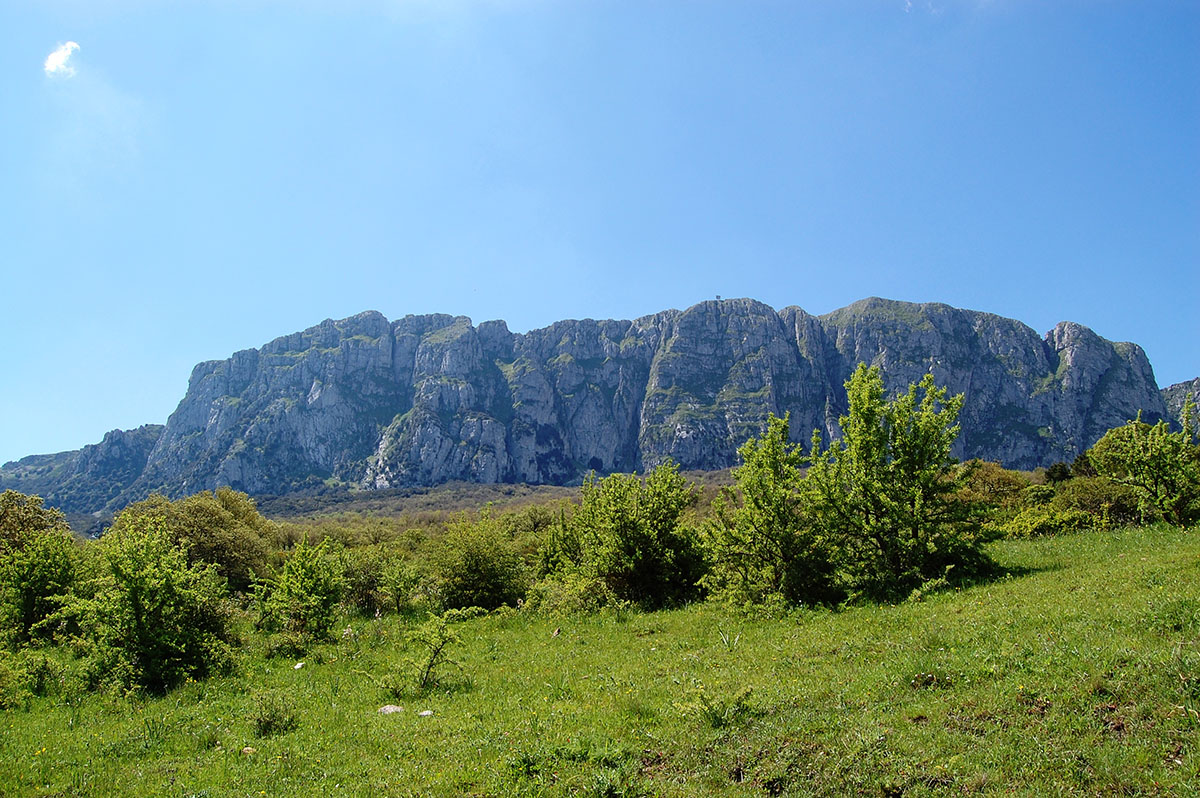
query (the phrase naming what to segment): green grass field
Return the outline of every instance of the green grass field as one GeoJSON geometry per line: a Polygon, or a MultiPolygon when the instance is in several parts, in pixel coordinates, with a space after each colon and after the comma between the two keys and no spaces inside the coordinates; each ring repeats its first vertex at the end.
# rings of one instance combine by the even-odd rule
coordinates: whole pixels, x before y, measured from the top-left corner
{"type": "Polygon", "coordinates": [[[993,554],[1013,574],[993,583],[931,596],[920,602],[754,618],[711,604],[652,614],[620,613],[553,619],[507,612],[457,624],[461,642],[449,650],[458,663],[438,691],[394,698],[374,683],[403,665],[409,619],[347,617],[340,638],[297,659],[266,658],[264,641],[245,623],[246,649],[237,675],[186,685],[162,697],[53,694],[0,714],[0,793],[7,795],[251,796],[322,795],[869,795],[1200,795],[1200,533],[1156,527],[993,544],[993,554]],[[296,728],[260,738],[255,720],[271,697],[296,728]],[[401,704],[403,712],[378,714],[383,704],[401,704]]]}

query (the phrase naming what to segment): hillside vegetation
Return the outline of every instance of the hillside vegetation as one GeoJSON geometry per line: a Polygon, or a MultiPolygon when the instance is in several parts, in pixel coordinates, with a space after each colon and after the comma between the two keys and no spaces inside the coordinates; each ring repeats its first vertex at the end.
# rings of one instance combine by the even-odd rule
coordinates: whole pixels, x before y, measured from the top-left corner
{"type": "Polygon", "coordinates": [[[1200,538],[1194,533],[1160,526],[995,543],[991,553],[1013,577],[915,602],[769,615],[739,613],[711,604],[648,614],[618,610],[566,619],[503,611],[458,623],[442,686],[398,699],[371,678],[402,670],[421,648],[404,638],[413,621],[398,615],[343,620],[334,640],[316,646],[300,659],[272,657],[254,636],[237,675],[185,684],[167,695],[49,695],[5,713],[0,745],[0,781],[15,795],[491,795],[801,795],[866,794],[1193,795],[1200,791],[1200,597],[1200,538]],[[394,702],[404,711],[381,716],[377,708],[394,702]]]}
{"type": "Polygon", "coordinates": [[[729,484],[699,488],[668,461],[646,474],[590,475],[572,499],[521,496],[467,513],[415,509],[393,518],[349,511],[280,523],[264,517],[250,497],[225,487],[174,501],[156,495],[125,508],[99,542],[73,539],[61,514],[14,490],[0,494],[0,706],[0,786],[16,794],[97,795],[393,794],[456,795],[963,794],[1194,794],[1200,786],[1196,746],[1200,723],[1200,453],[1191,427],[1133,421],[1112,430],[1077,461],[1030,474],[951,458],[962,403],[928,377],[888,400],[878,370],[860,366],[848,382],[841,437],[826,447],[818,431],[807,450],[791,441],[788,418],[771,417],[763,434],[744,443],[729,484]]]}

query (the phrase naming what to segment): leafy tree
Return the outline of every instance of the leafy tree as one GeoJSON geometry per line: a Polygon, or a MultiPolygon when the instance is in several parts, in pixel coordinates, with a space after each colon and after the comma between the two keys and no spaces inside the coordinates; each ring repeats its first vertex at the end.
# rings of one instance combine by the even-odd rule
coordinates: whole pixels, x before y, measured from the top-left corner
{"type": "Polygon", "coordinates": [[[1067,463],[1060,461],[1052,464],[1046,471],[1046,480],[1055,486],[1070,479],[1072,475],[1071,468],[1067,463]]]}
{"type": "Polygon", "coordinates": [[[1029,479],[1021,472],[1005,469],[997,463],[979,460],[972,460],[967,463],[967,474],[964,486],[959,495],[965,501],[992,506],[1001,511],[1010,511],[1024,506],[1025,491],[1030,485],[1029,479]]]}
{"type": "Polygon", "coordinates": [[[93,640],[100,673],[112,676],[125,685],[160,691],[173,686],[189,676],[198,677],[227,668],[232,663],[233,643],[225,584],[211,564],[188,564],[186,551],[173,542],[163,519],[142,515],[107,533],[100,543],[105,569],[90,588],[91,598],[77,598],[74,608],[85,634],[93,640]]]}
{"type": "Polygon", "coordinates": [[[490,610],[505,604],[514,605],[524,594],[527,584],[525,565],[513,545],[512,539],[502,531],[498,522],[487,513],[476,523],[461,517],[448,528],[445,535],[433,545],[429,560],[431,568],[432,593],[444,609],[479,607],[490,610]]]}
{"type": "Polygon", "coordinates": [[[273,531],[271,522],[259,514],[253,499],[244,493],[223,487],[214,492],[205,491],[173,502],[158,494],[124,509],[114,522],[115,528],[144,516],[155,516],[164,522],[174,542],[184,547],[190,563],[212,563],[234,591],[245,591],[251,586],[256,575],[264,574],[267,570],[268,540],[273,531]]]}
{"type": "Polygon", "coordinates": [[[617,598],[653,608],[689,599],[697,594],[697,582],[703,576],[704,562],[697,535],[682,524],[685,511],[697,501],[696,489],[679,474],[677,465],[667,460],[641,479],[635,474],[613,474],[599,480],[591,473],[581,488],[581,505],[572,520],[573,533],[577,536],[580,565],[584,572],[600,578],[617,598]]]}
{"type": "Polygon", "coordinates": [[[707,540],[714,568],[705,580],[716,590],[732,598],[760,602],[775,594],[792,604],[813,604],[834,601],[840,596],[835,581],[834,550],[830,537],[815,525],[801,470],[805,456],[801,446],[790,443],[789,419],[769,416],[765,433],[749,440],[739,450],[741,465],[733,470],[737,490],[727,488],[713,501],[714,522],[708,526],[707,540]]]}
{"type": "Polygon", "coordinates": [[[384,558],[379,546],[366,546],[347,549],[343,554],[343,603],[361,614],[372,615],[378,611],[382,603],[384,558]]]}
{"type": "Polygon", "coordinates": [[[312,547],[305,540],[296,546],[276,577],[263,585],[261,604],[263,625],[269,629],[280,630],[307,640],[322,640],[328,638],[337,616],[337,609],[345,587],[343,566],[332,555],[328,539],[312,547]]]}
{"type": "Polygon", "coordinates": [[[1164,420],[1150,426],[1138,418],[1108,432],[1088,452],[1089,459],[1099,474],[1136,490],[1143,510],[1160,514],[1168,522],[1177,526],[1186,526],[1200,519],[1200,450],[1194,442],[1195,436],[1191,421],[1194,404],[1189,396],[1183,411],[1181,431],[1173,432],[1164,420]]]}
{"type": "Polygon", "coordinates": [[[450,658],[448,649],[462,640],[450,626],[450,622],[455,619],[452,610],[442,615],[433,615],[424,623],[409,631],[406,636],[409,642],[417,648],[417,654],[406,662],[412,675],[412,682],[417,692],[423,692],[437,686],[444,678],[442,671],[448,667],[461,667],[456,661],[450,658]]]}
{"type": "Polygon", "coordinates": [[[401,556],[394,555],[386,559],[381,576],[381,586],[382,596],[397,613],[403,613],[412,609],[413,598],[421,580],[420,575],[414,566],[401,556]]]}
{"type": "Polygon", "coordinates": [[[1087,451],[1080,453],[1073,461],[1071,467],[1071,476],[1075,478],[1083,477],[1088,478],[1097,477],[1098,475],[1088,456],[1087,451]]]}
{"type": "Polygon", "coordinates": [[[1078,476],[1059,485],[1050,504],[1056,510],[1078,510],[1086,513],[1093,518],[1093,526],[1107,527],[1134,524],[1138,523],[1142,517],[1137,493],[1133,488],[1102,477],[1086,477],[1078,476]]]}
{"type": "Polygon", "coordinates": [[[847,383],[849,414],[840,419],[842,438],[823,451],[819,433],[814,431],[807,480],[812,490],[817,523],[824,533],[837,540],[844,554],[844,565],[852,587],[866,595],[883,598],[902,596],[925,582],[945,575],[951,567],[967,572],[982,568],[989,562],[982,552],[978,507],[954,495],[967,483],[970,468],[957,468],[950,452],[959,430],[957,419],[963,396],[948,397],[946,389],[937,387],[930,373],[894,400],[886,401],[879,369],[860,364],[847,383]]]}
{"type": "Polygon", "coordinates": [[[38,625],[60,609],[75,578],[74,540],[60,511],[42,506],[42,499],[9,490],[0,495],[0,631],[14,643],[23,644],[36,637],[47,637],[51,631],[38,625]]]}

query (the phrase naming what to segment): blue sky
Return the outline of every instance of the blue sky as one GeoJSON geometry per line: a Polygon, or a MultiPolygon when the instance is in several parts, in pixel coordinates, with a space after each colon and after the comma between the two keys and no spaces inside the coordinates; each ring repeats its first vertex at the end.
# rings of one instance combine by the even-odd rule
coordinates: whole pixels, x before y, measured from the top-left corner
{"type": "Polygon", "coordinates": [[[945,303],[1017,317],[1041,332],[1066,319],[1145,347],[1161,385],[1199,376],[1200,230],[1200,5],[1194,2],[677,0],[180,0],[0,0],[0,319],[0,461],[94,443],[109,429],[165,420],[184,393],[191,367],[331,318],[375,308],[391,318],[432,311],[506,320],[519,332],[563,318],[629,318],[722,295],[824,313],[869,295],[945,303]]]}

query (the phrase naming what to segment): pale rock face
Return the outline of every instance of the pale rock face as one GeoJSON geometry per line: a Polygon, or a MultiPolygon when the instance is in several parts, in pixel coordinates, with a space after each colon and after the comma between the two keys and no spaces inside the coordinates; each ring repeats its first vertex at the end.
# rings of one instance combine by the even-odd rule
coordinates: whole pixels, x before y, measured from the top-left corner
{"type": "Polygon", "coordinates": [[[1166,405],[1169,418],[1177,427],[1181,424],[1183,410],[1189,395],[1195,405],[1192,416],[1192,425],[1194,430],[1200,429],[1200,377],[1192,380],[1174,384],[1161,390],[1161,394],[1166,405]]]}
{"type": "MultiPolygon", "coordinates": [[[[225,484],[253,493],[280,493],[331,480],[370,489],[450,481],[568,483],[596,472],[645,470],[671,457],[684,468],[719,468],[736,464],[738,446],[764,429],[767,413],[790,414],[793,439],[806,442],[815,428],[828,440],[838,432],[838,417],[846,412],[845,382],[859,361],[880,366],[888,392],[899,392],[931,370],[939,384],[965,396],[956,456],[989,458],[1023,469],[1072,458],[1108,430],[1141,412],[1150,421],[1168,413],[1143,350],[1132,344],[1112,344],[1081,325],[1062,322],[1043,338],[1019,321],[947,306],[868,299],[817,318],[794,306],[778,311],[751,299],[704,302],[684,311],[670,310],[632,321],[567,320],[523,334],[512,334],[500,320],[474,326],[468,318],[443,315],[409,316],[391,323],[375,311],[329,322],[194,368],[187,393],[165,427],[139,433],[140,450],[94,509],[116,506],[158,489],[174,497],[225,484]]],[[[0,469],[0,484],[9,485],[19,463],[0,469]]],[[[72,463],[93,461],[97,454],[65,453],[72,463]]]]}

